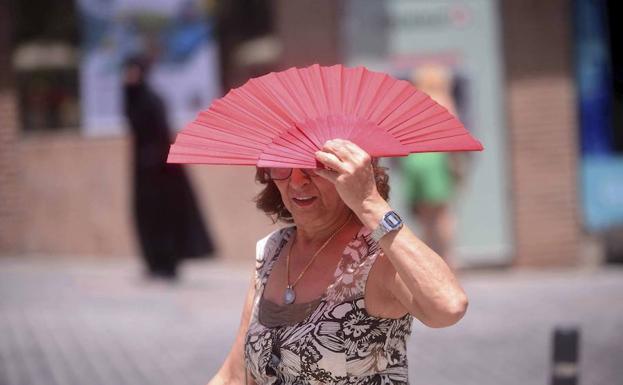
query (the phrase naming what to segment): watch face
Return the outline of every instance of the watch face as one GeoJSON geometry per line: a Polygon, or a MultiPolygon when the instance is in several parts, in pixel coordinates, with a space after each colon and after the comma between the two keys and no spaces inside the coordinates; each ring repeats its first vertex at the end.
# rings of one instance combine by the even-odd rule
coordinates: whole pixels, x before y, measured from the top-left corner
{"type": "Polygon", "coordinates": [[[392,211],[388,213],[387,213],[384,219],[385,219],[386,223],[393,229],[397,228],[401,223],[402,225],[402,220],[398,215],[398,214],[393,211],[392,211]]]}

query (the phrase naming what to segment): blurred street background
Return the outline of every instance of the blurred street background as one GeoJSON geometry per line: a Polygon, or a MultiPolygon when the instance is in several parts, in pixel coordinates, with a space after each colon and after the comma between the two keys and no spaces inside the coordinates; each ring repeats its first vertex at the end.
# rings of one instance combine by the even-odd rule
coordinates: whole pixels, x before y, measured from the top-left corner
{"type": "MultiPolygon", "coordinates": [[[[204,384],[213,375],[230,348],[238,324],[241,304],[252,269],[256,241],[279,226],[256,210],[253,198],[261,188],[254,181],[255,170],[249,167],[187,166],[176,170],[202,230],[176,255],[163,256],[175,269],[153,275],[145,246],[162,237],[145,229],[142,191],[160,191],[158,184],[145,188],[136,131],[128,121],[126,61],[139,55],[150,60],[148,83],[161,102],[170,139],[212,101],[255,76],[296,66],[341,64],[367,67],[414,83],[452,111],[485,146],[485,151],[442,160],[454,180],[444,205],[419,206],[407,192],[411,176],[401,161],[381,160],[390,172],[391,203],[423,237],[433,234],[467,289],[471,305],[465,320],[450,329],[435,330],[416,325],[409,347],[411,384],[549,384],[554,327],[578,328],[580,385],[623,384],[623,70],[620,2],[613,0],[105,0],[0,0],[0,384],[204,384]]],[[[157,200],[149,212],[161,215],[153,221],[168,221],[157,200]]]]}

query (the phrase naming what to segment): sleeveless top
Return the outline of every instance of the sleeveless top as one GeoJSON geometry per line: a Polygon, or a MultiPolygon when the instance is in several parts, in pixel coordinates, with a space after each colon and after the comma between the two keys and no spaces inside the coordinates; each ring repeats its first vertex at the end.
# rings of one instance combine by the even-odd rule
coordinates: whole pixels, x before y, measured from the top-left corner
{"type": "Polygon", "coordinates": [[[266,327],[258,320],[259,306],[268,277],[279,254],[293,234],[295,227],[288,227],[275,231],[257,243],[255,286],[256,291],[248,330],[245,339],[244,350],[245,364],[248,372],[259,385],[270,384],[408,384],[406,341],[411,332],[412,317],[409,313],[399,319],[381,318],[369,315],[365,309],[364,294],[367,276],[380,251],[379,245],[370,238],[370,230],[363,227],[345,248],[334,275],[334,281],[319,300],[317,306],[305,319],[295,324],[276,327],[266,327]]]}

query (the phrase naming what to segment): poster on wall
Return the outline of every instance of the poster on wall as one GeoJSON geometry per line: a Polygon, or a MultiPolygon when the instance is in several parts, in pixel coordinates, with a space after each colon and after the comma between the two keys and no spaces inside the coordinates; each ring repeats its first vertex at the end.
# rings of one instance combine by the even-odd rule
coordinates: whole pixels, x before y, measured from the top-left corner
{"type": "Polygon", "coordinates": [[[408,160],[393,160],[387,163],[392,181],[392,205],[400,210],[418,230],[423,231],[421,224],[445,221],[449,225],[437,232],[442,233],[452,228],[452,248],[450,257],[455,265],[502,265],[510,262],[513,252],[510,222],[510,203],[507,190],[508,180],[502,97],[501,58],[498,41],[499,34],[497,4],[496,0],[438,0],[434,1],[416,0],[346,0],[342,37],[345,61],[350,65],[363,65],[411,82],[458,116],[466,126],[485,146],[485,151],[480,153],[446,154],[417,154],[408,160]],[[437,217],[426,214],[434,211],[428,206],[414,203],[425,199],[431,202],[447,202],[453,216],[437,217]],[[416,195],[408,186],[415,184],[421,186],[432,177],[431,188],[420,189],[416,195]],[[453,180],[442,188],[438,184],[450,173],[453,180]],[[432,174],[431,169],[440,169],[435,178],[432,174]]]}
{"type": "Polygon", "coordinates": [[[609,30],[608,16],[609,10],[607,2],[576,1],[573,8],[575,24],[575,61],[580,127],[580,141],[581,157],[580,161],[581,189],[583,222],[586,230],[593,232],[607,232],[612,229],[623,228],[623,141],[616,131],[623,132],[616,124],[617,111],[612,107],[616,105],[616,85],[615,81],[617,70],[615,50],[616,43],[609,37],[614,35],[609,30]]]}
{"type": "Polygon", "coordinates": [[[185,122],[192,120],[200,109],[204,108],[220,94],[217,51],[213,28],[215,23],[211,17],[211,2],[198,0],[78,0],[81,23],[82,53],[80,76],[80,88],[82,111],[82,129],[85,135],[94,137],[122,135],[125,131],[125,120],[123,114],[122,71],[123,63],[128,57],[143,54],[154,58],[149,81],[166,102],[171,128],[181,129],[185,122]]]}

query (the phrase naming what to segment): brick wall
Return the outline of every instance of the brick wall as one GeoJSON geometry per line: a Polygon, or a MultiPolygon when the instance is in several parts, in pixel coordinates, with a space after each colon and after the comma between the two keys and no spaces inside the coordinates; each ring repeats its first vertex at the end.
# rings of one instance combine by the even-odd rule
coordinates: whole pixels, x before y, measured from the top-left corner
{"type": "Polygon", "coordinates": [[[504,53],[506,62],[507,110],[512,168],[512,183],[516,248],[516,265],[572,265],[578,263],[581,234],[578,216],[576,113],[575,93],[572,66],[572,44],[570,2],[563,0],[504,0],[502,4],[502,21],[504,53]]]}
{"type": "MultiPolygon", "coordinates": [[[[32,135],[21,139],[18,148],[18,154],[23,164],[19,178],[23,198],[28,204],[21,216],[25,230],[18,239],[20,252],[30,254],[94,256],[129,256],[138,254],[131,204],[130,142],[127,137],[100,139],[86,138],[77,133],[46,135],[32,135]]],[[[246,167],[215,167],[193,166],[188,168],[204,216],[219,247],[219,256],[232,261],[252,260],[257,239],[274,229],[269,220],[255,209],[252,199],[258,188],[253,181],[254,169],[246,167]]]]}
{"type": "Polygon", "coordinates": [[[0,253],[11,253],[17,251],[19,243],[18,241],[20,230],[20,196],[18,188],[17,175],[19,164],[16,158],[17,128],[16,103],[15,96],[10,88],[0,89],[0,253]]]}
{"type": "Polygon", "coordinates": [[[19,234],[19,196],[18,185],[16,179],[19,165],[15,155],[15,147],[17,139],[17,108],[15,95],[12,86],[12,75],[10,59],[11,41],[11,26],[8,2],[0,2],[0,253],[9,252],[14,252],[18,247],[17,239],[19,234]]]}

